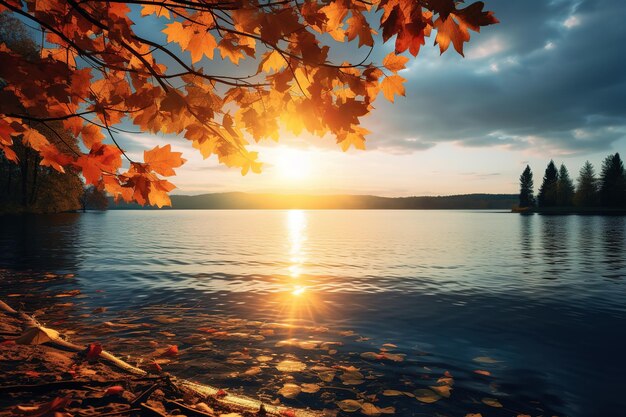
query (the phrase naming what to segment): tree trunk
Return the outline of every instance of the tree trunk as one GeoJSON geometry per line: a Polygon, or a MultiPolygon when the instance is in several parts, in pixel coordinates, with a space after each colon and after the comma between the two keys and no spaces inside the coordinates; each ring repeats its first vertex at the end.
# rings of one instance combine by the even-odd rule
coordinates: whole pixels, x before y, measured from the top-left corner
{"type": "Polygon", "coordinates": [[[21,201],[22,207],[26,209],[28,206],[28,170],[30,151],[28,148],[25,153],[24,159],[20,165],[22,177],[21,186],[21,201]]]}

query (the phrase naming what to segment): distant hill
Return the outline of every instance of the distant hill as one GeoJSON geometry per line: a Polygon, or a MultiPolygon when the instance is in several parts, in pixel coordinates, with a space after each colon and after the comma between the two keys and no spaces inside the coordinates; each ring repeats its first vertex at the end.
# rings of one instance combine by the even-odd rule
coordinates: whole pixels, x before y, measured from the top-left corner
{"type": "MultiPolygon", "coordinates": [[[[444,196],[398,197],[394,198],[364,195],[302,195],[280,194],[259,194],[235,192],[198,195],[194,196],[176,195],[171,196],[172,206],[163,209],[506,209],[510,209],[518,204],[518,196],[514,194],[475,194],[444,196]]],[[[142,207],[136,204],[120,203],[116,204],[110,201],[109,209],[157,209],[153,207],[142,207]]]]}

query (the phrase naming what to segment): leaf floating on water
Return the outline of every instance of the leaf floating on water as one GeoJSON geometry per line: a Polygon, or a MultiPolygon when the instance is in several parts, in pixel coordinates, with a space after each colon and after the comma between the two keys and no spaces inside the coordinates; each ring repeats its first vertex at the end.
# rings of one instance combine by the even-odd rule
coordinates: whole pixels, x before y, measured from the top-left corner
{"type": "Polygon", "coordinates": [[[429,388],[433,391],[440,396],[445,398],[449,398],[451,394],[451,387],[447,385],[443,385],[439,386],[430,386],[429,388]]]}
{"type": "Polygon", "coordinates": [[[442,377],[437,380],[437,382],[438,384],[443,385],[447,385],[452,386],[454,383],[454,381],[452,377],[442,377]]]}
{"type": "Polygon", "coordinates": [[[59,339],[60,335],[56,330],[46,328],[41,326],[39,327],[33,327],[27,330],[19,337],[15,341],[16,344],[27,345],[37,345],[49,342],[55,340],[59,339]]]}
{"type": "Polygon", "coordinates": [[[250,368],[243,373],[245,375],[251,376],[256,375],[262,372],[261,368],[257,366],[254,366],[250,368]]]}
{"type": "Polygon", "coordinates": [[[465,417],[482,417],[482,414],[478,413],[469,413],[468,415],[467,413],[465,417]]]}
{"type": "Polygon", "coordinates": [[[380,416],[381,412],[380,409],[373,404],[371,403],[363,403],[361,407],[361,413],[368,416],[380,416]]]}
{"type": "Polygon", "coordinates": [[[298,361],[290,360],[284,360],[277,364],[276,369],[281,372],[298,372],[302,371],[306,369],[306,365],[303,363],[298,361]]]}
{"type": "Polygon", "coordinates": [[[399,396],[403,395],[403,393],[402,391],[394,390],[386,390],[382,392],[383,397],[384,396],[399,396]]]}
{"type": "Polygon", "coordinates": [[[177,317],[170,317],[162,315],[157,316],[153,317],[153,320],[158,322],[162,324],[172,324],[177,323],[183,320],[183,318],[177,317]]]}
{"type": "Polygon", "coordinates": [[[355,400],[348,399],[346,400],[338,401],[336,404],[342,411],[347,412],[353,412],[357,411],[362,408],[361,407],[361,403],[355,400]]]}
{"type": "Polygon", "coordinates": [[[384,357],[380,354],[375,352],[364,352],[360,355],[363,359],[370,360],[380,360],[384,357]]]}
{"type": "Polygon", "coordinates": [[[503,407],[502,405],[497,399],[493,398],[483,398],[481,401],[485,404],[489,406],[497,408],[501,408],[503,407]]]}
{"type": "Polygon", "coordinates": [[[396,413],[395,407],[391,406],[383,408],[379,408],[379,411],[383,414],[395,414],[395,411],[396,413]]]}
{"type": "Polygon", "coordinates": [[[292,399],[298,396],[302,391],[302,389],[296,384],[291,383],[287,383],[277,392],[281,395],[286,398],[292,399]]]}
{"type": "Polygon", "coordinates": [[[484,357],[477,357],[473,359],[473,361],[481,363],[491,364],[500,363],[501,361],[496,360],[490,357],[482,356],[484,357]]]}
{"type": "Polygon", "coordinates": [[[491,373],[489,371],[483,370],[474,370],[473,372],[480,375],[487,376],[491,376],[491,373]]]}
{"type": "Polygon", "coordinates": [[[414,391],[415,397],[418,400],[425,403],[432,403],[437,402],[440,398],[441,400],[441,396],[429,389],[418,389],[414,391]]]}
{"type": "Polygon", "coordinates": [[[334,371],[322,371],[317,374],[320,380],[321,380],[324,382],[331,382],[334,378],[336,374],[334,371]]]}
{"type": "Polygon", "coordinates": [[[321,387],[317,384],[313,383],[304,383],[301,385],[302,391],[302,392],[307,393],[315,393],[319,391],[321,387]]]}
{"type": "Polygon", "coordinates": [[[263,355],[256,357],[257,361],[262,362],[262,363],[271,361],[274,358],[271,356],[263,355]]]}

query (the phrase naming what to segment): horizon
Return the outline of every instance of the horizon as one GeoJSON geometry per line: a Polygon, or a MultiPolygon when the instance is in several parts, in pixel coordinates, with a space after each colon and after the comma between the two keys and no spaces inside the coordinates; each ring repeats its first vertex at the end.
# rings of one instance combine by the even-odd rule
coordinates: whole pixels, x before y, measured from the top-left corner
{"type": "MultiPolygon", "coordinates": [[[[616,23],[626,11],[626,5],[600,0],[577,2],[531,0],[524,2],[493,0],[487,4],[501,22],[471,36],[464,58],[456,54],[439,54],[438,48],[425,44],[416,60],[400,73],[406,80],[406,97],[397,97],[394,104],[378,99],[371,115],[363,119],[363,127],[372,132],[367,138],[365,152],[353,149],[343,153],[333,139],[281,133],[279,142],[251,142],[250,149],[259,152],[259,159],[265,163],[263,173],[241,176],[238,170],[219,165],[215,157],[205,160],[189,142],[173,136],[164,138],[188,160],[172,179],[177,188],[172,194],[196,194],[228,191],[355,194],[370,194],[383,196],[446,195],[477,193],[513,193],[519,190],[518,179],[527,163],[531,166],[536,179],[540,179],[549,160],[565,164],[574,180],[586,159],[592,162],[598,172],[606,154],[626,151],[626,109],[623,98],[626,93],[626,75],[620,70],[622,41],[626,36],[624,27],[616,23]],[[602,48],[594,46],[601,30],[603,42],[602,48]],[[533,31],[526,30],[529,21],[533,21],[533,31]]],[[[131,157],[141,158],[142,152],[164,142],[163,135],[123,134],[123,145],[131,157]]],[[[162,22],[155,17],[140,17],[137,11],[137,30],[152,34],[162,22]]],[[[372,51],[372,59],[380,60],[393,46],[387,44],[372,51]]],[[[360,49],[344,52],[349,59],[360,57],[364,52],[360,49]]]]}

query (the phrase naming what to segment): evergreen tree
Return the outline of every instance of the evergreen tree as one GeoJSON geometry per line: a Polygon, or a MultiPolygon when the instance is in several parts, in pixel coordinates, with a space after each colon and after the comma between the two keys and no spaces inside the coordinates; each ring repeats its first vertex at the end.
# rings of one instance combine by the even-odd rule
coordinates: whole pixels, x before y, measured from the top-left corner
{"type": "Polygon", "coordinates": [[[563,207],[569,207],[573,205],[573,199],[575,190],[573,182],[570,177],[567,169],[564,164],[561,164],[559,170],[557,186],[557,205],[563,207]]]}
{"type": "Polygon", "coordinates": [[[520,208],[533,207],[535,204],[533,174],[528,164],[520,177],[520,192],[519,197],[520,201],[519,206],[520,208]]]}
{"type": "Polygon", "coordinates": [[[553,161],[551,160],[546,169],[541,187],[539,191],[538,202],[540,207],[552,207],[557,205],[558,185],[558,171],[553,161]]]}
{"type": "Polygon", "coordinates": [[[579,172],[579,176],[577,182],[577,187],[574,199],[576,206],[585,207],[592,207],[598,204],[598,181],[595,174],[595,170],[592,164],[587,160],[579,172]]]}
{"type": "Polygon", "coordinates": [[[624,166],[619,154],[618,152],[616,154],[607,156],[603,163],[600,184],[600,196],[602,205],[606,207],[610,207],[614,208],[619,207],[626,207],[626,180],[624,170],[624,166]]]}

